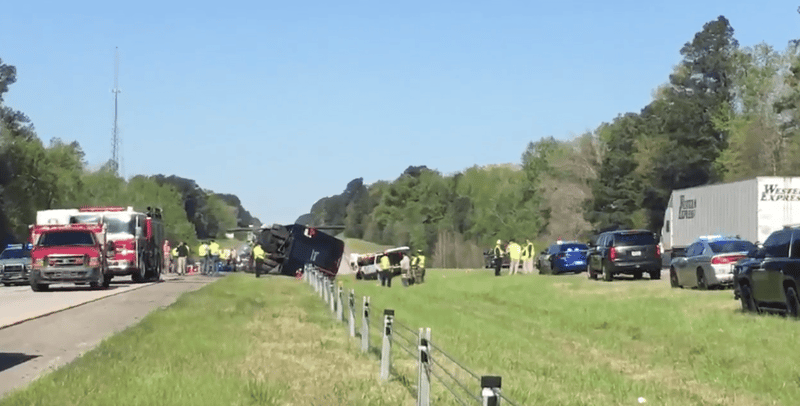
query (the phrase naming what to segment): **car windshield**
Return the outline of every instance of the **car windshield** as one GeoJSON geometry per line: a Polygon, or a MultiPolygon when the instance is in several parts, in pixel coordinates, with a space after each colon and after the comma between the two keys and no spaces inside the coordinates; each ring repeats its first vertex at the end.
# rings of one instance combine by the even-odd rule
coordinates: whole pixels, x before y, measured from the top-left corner
{"type": "Polygon", "coordinates": [[[748,252],[756,248],[754,244],[748,241],[736,240],[728,240],[726,241],[719,241],[709,242],[709,245],[712,251],[716,254],[720,253],[743,252],[748,252]]]}
{"type": "Polygon", "coordinates": [[[89,246],[94,245],[94,239],[92,233],[88,232],[74,231],[59,231],[57,232],[51,232],[43,234],[40,238],[38,245],[46,247],[53,246],[89,246]]]}
{"type": "Polygon", "coordinates": [[[564,252],[584,251],[588,249],[588,247],[584,244],[562,244],[561,247],[561,251],[564,252]]]}
{"type": "Polygon", "coordinates": [[[630,234],[618,234],[614,236],[615,245],[630,245],[634,246],[641,245],[654,245],[656,244],[654,236],[652,233],[632,233],[630,234]]]}
{"type": "Polygon", "coordinates": [[[16,248],[18,249],[7,249],[3,251],[0,255],[0,259],[18,259],[28,257],[30,257],[30,251],[23,249],[16,248]]]}

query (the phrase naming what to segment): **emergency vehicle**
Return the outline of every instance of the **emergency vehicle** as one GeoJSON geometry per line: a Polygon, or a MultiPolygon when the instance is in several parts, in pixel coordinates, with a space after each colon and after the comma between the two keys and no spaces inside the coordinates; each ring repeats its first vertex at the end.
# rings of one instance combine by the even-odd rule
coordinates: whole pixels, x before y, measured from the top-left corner
{"type": "Polygon", "coordinates": [[[161,273],[164,268],[164,259],[162,248],[165,237],[161,209],[148,207],[146,212],[137,212],[131,207],[108,206],[110,207],[83,207],[70,215],[70,223],[86,224],[99,223],[107,225],[108,239],[114,242],[114,254],[109,260],[109,269],[112,276],[125,276],[130,275],[134,282],[142,282],[148,280],[159,280],[161,273]]]}
{"type": "Polygon", "coordinates": [[[114,243],[107,240],[107,228],[105,224],[96,223],[94,224],[64,224],[34,225],[30,227],[32,244],[31,255],[31,271],[29,275],[29,282],[32,290],[37,292],[47,290],[50,284],[63,283],[89,284],[94,288],[108,288],[111,278],[108,263],[108,257],[113,255],[114,243]]]}

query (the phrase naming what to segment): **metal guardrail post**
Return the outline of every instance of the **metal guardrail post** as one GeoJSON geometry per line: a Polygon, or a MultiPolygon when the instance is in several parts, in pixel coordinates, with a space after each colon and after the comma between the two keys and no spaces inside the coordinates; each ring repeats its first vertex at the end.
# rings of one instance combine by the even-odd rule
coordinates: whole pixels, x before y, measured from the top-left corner
{"type": "Polygon", "coordinates": [[[355,337],[355,290],[351,288],[349,296],[349,329],[350,337],[355,337]]]}
{"type": "Polygon", "coordinates": [[[394,310],[390,309],[384,309],[384,321],[383,338],[381,354],[380,377],[382,381],[387,381],[389,380],[391,365],[391,349],[392,333],[394,314],[394,310]]]}
{"type": "Polygon", "coordinates": [[[323,290],[323,295],[325,303],[328,304],[330,299],[329,298],[330,293],[329,282],[327,278],[323,276],[321,276],[323,282],[322,286],[323,290]]]}
{"type": "Polygon", "coordinates": [[[369,303],[371,299],[366,295],[363,299],[363,304],[362,329],[361,333],[362,343],[361,349],[363,353],[367,353],[369,349],[369,325],[370,307],[369,303]]]}
{"type": "Polygon", "coordinates": [[[320,277],[319,272],[315,270],[315,287],[316,291],[320,297],[323,297],[322,286],[322,280],[320,277]]]}
{"type": "Polygon", "coordinates": [[[326,277],[327,278],[325,279],[329,281],[328,285],[330,302],[329,303],[331,313],[332,311],[332,316],[336,317],[336,300],[335,296],[336,288],[334,282],[330,278],[326,277]]]}
{"type": "Polygon", "coordinates": [[[342,304],[343,286],[341,280],[338,284],[337,294],[336,299],[337,299],[336,304],[336,311],[337,321],[342,322],[343,320],[343,308],[342,304]]]}
{"type": "Polygon", "coordinates": [[[483,401],[482,406],[500,406],[500,399],[498,395],[501,387],[501,376],[481,376],[481,396],[483,401]]]}
{"type": "Polygon", "coordinates": [[[418,352],[419,350],[418,365],[417,406],[430,406],[430,387],[431,361],[430,357],[431,351],[430,341],[431,339],[431,328],[419,328],[418,343],[418,352]]]}

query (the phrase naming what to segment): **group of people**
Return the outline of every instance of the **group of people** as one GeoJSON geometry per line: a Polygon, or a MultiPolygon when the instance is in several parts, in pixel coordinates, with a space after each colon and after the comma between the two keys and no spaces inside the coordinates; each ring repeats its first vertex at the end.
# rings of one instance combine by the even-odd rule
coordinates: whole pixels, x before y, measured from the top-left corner
{"type": "MultiPolygon", "coordinates": [[[[216,241],[212,239],[209,243],[203,242],[198,248],[198,256],[201,262],[200,267],[200,272],[205,275],[210,275],[217,271],[220,264],[225,264],[230,269],[235,272],[237,267],[237,250],[230,248],[222,249],[216,241]]],[[[181,241],[176,246],[171,247],[169,241],[165,240],[163,246],[164,262],[167,266],[167,272],[182,275],[186,275],[187,265],[187,260],[190,254],[190,249],[185,241],[181,241]]]]}
{"type": "Polygon", "coordinates": [[[380,259],[378,275],[380,286],[391,287],[391,283],[395,273],[395,270],[399,268],[403,286],[407,287],[416,283],[423,283],[425,275],[425,264],[426,258],[421,249],[418,249],[413,257],[403,253],[398,265],[392,264],[389,255],[383,255],[380,259]]]}
{"type": "Polygon", "coordinates": [[[534,271],[534,259],[535,253],[533,244],[528,238],[523,246],[511,239],[505,248],[502,247],[502,240],[498,239],[492,252],[493,258],[493,264],[495,271],[495,276],[500,276],[504,256],[508,255],[510,260],[509,269],[509,275],[513,275],[518,273],[518,268],[522,263],[522,274],[532,274],[534,271]]]}

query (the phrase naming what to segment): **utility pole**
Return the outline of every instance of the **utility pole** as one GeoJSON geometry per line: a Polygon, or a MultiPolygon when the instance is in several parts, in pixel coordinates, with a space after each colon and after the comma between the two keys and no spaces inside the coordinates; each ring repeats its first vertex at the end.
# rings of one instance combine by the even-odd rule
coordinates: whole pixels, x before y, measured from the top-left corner
{"type": "Polygon", "coordinates": [[[114,118],[112,134],[112,164],[114,172],[118,173],[120,165],[119,154],[119,149],[120,141],[118,125],[118,95],[121,91],[118,86],[119,60],[119,56],[118,47],[116,47],[115,53],[114,76],[114,87],[111,92],[114,93],[114,118]]]}

